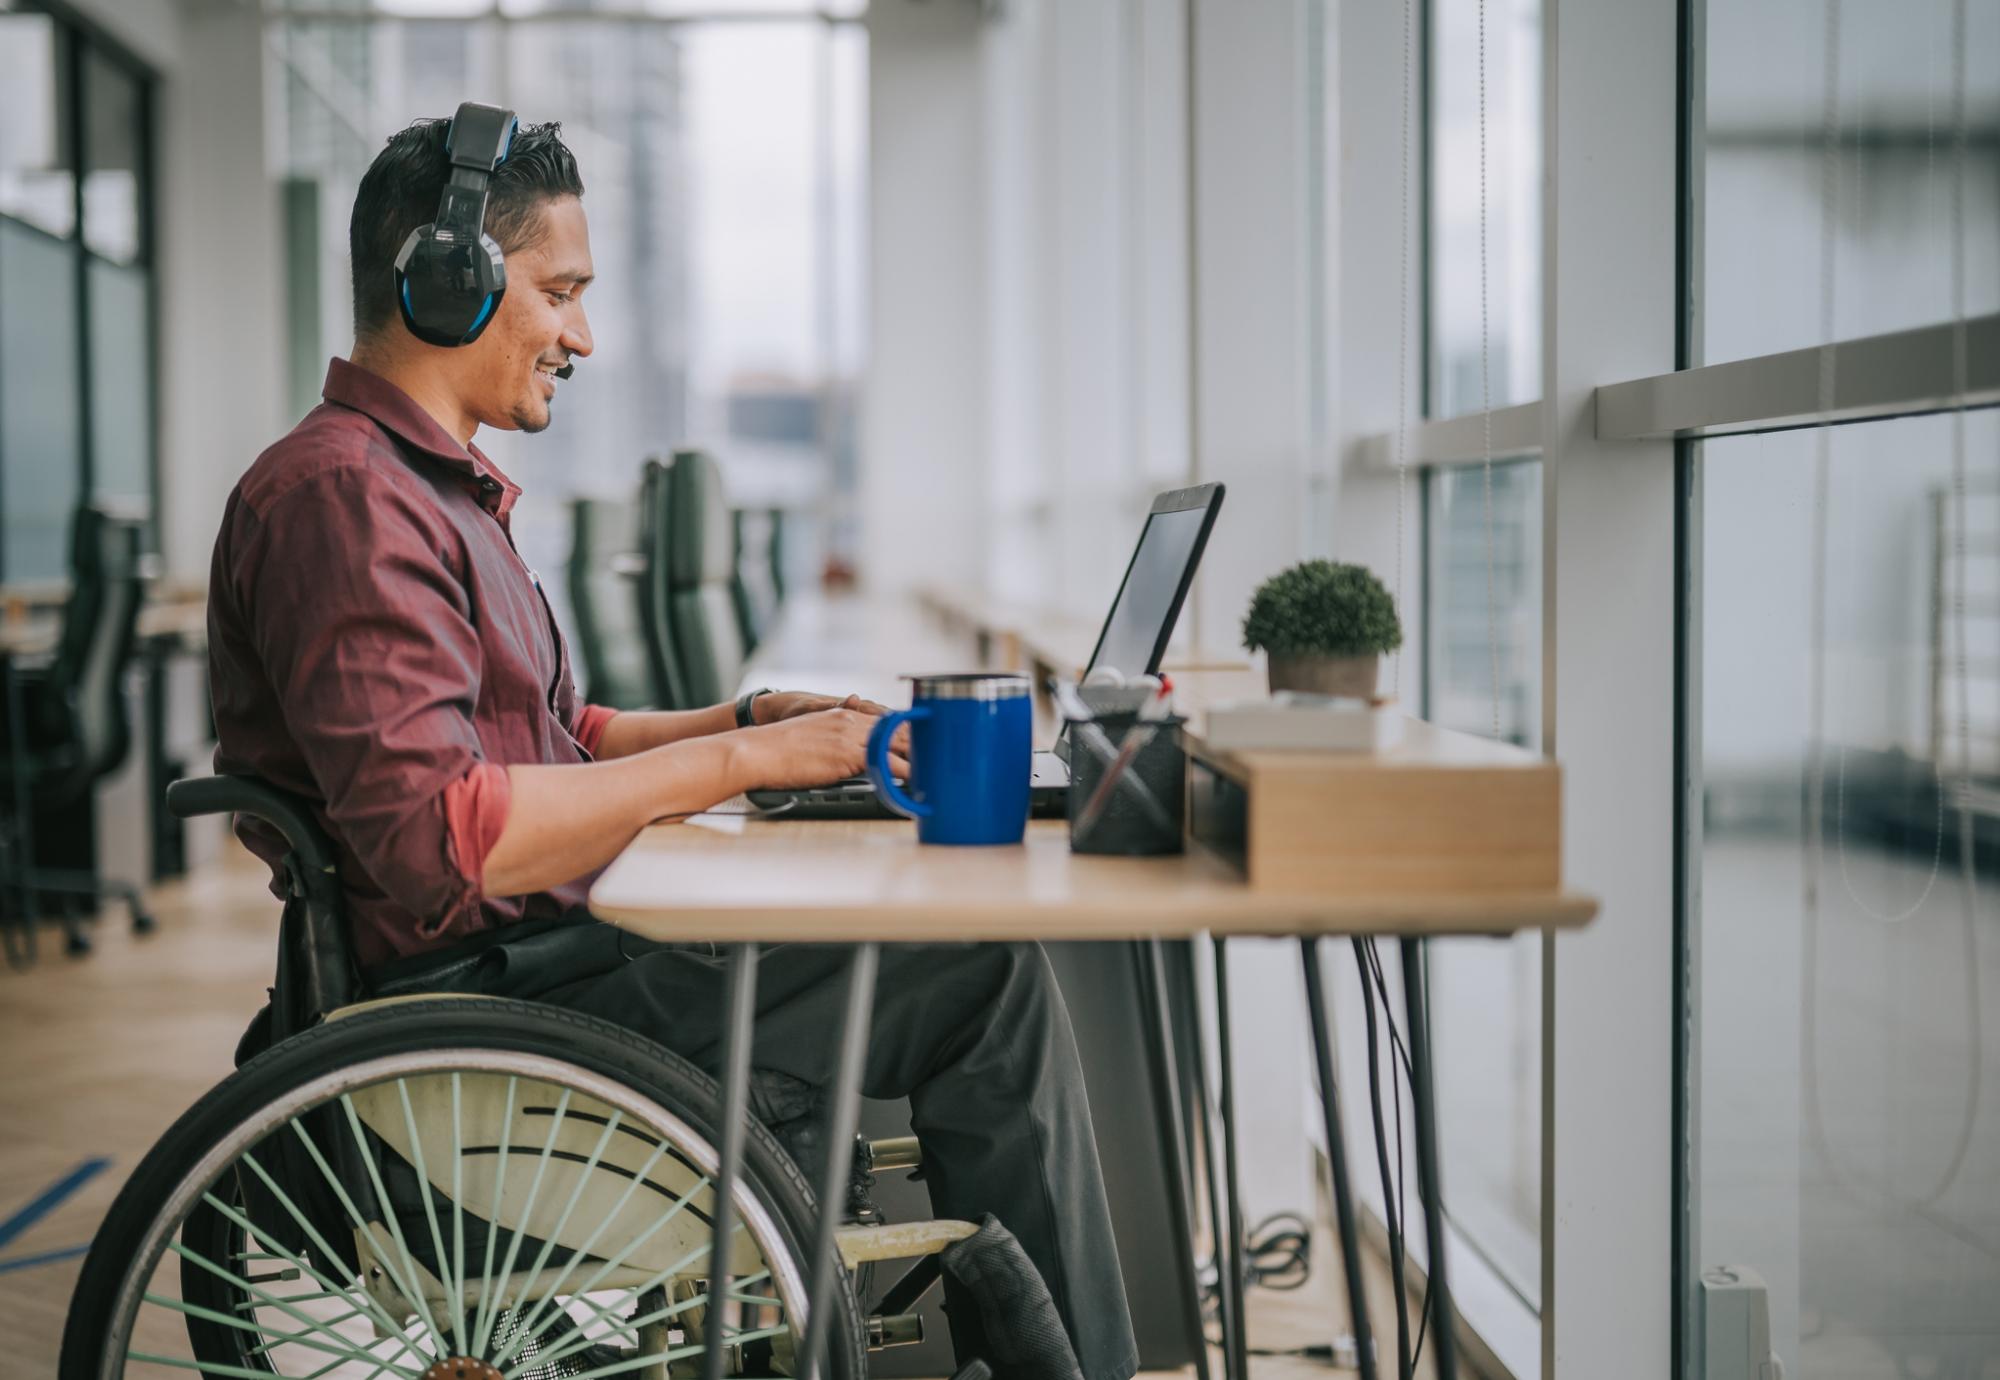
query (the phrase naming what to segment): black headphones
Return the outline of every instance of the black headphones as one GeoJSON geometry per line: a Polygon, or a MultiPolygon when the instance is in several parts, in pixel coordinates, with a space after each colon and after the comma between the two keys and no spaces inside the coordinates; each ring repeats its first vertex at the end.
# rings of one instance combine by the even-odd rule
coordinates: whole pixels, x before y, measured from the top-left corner
{"type": "Polygon", "coordinates": [[[473,343],[491,320],[506,290],[505,260],[497,243],[482,231],[491,174],[507,156],[519,125],[514,111],[468,101],[459,107],[447,133],[446,149],[451,165],[435,221],[412,231],[395,259],[396,296],[403,320],[414,336],[435,346],[454,347],[473,343]]]}

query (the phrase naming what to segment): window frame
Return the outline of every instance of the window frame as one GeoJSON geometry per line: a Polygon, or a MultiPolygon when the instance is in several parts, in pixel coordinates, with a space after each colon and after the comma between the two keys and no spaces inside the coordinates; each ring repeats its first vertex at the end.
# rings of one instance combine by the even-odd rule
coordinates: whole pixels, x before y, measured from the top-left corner
{"type": "MultiPolygon", "coordinates": [[[[94,503],[100,463],[97,451],[90,274],[92,261],[143,275],[145,319],[141,325],[146,350],[147,402],[141,430],[146,442],[144,511],[147,549],[157,551],[161,486],[160,425],[161,336],[158,261],[158,210],[156,194],[158,73],[97,24],[63,0],[16,0],[16,11],[48,17],[57,35],[56,59],[66,79],[65,99],[57,113],[73,151],[70,231],[60,237],[14,216],[0,215],[12,225],[62,246],[69,257],[77,325],[78,416],[77,503],[94,503]],[[91,59],[95,57],[131,80],[135,89],[133,136],[137,243],[132,261],[123,264],[90,249],[84,230],[84,191],[91,160],[86,133],[91,59]]],[[[8,583],[35,586],[64,584],[68,575],[59,571],[49,575],[30,575],[8,583]]],[[[7,569],[4,492],[0,492],[0,573],[7,569]]]]}

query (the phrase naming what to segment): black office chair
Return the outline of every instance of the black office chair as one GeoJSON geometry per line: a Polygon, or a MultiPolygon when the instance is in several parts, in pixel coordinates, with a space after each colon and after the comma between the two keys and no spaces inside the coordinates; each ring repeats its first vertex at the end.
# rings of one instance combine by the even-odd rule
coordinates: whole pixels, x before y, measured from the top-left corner
{"type": "Polygon", "coordinates": [[[567,580],[585,677],[586,699],[618,710],[651,707],[659,704],[649,662],[648,637],[643,626],[641,583],[647,564],[641,546],[641,520],[630,502],[580,498],[571,502],[572,544],[567,580]]]}
{"type": "Polygon", "coordinates": [[[735,695],[747,655],[734,601],[735,546],[729,509],[723,495],[720,471],[714,459],[701,451],[677,451],[667,472],[667,518],[669,533],[669,627],[692,704],[713,704],[735,695]]]}
{"type": "Polygon", "coordinates": [[[758,508],[733,511],[735,547],[733,594],[747,653],[752,652],[774,623],[780,598],[775,574],[773,549],[778,541],[779,510],[758,508]]]}
{"type": "Polygon", "coordinates": [[[143,524],[84,505],[73,519],[71,551],[72,585],[53,658],[45,665],[15,672],[23,740],[12,738],[12,713],[0,721],[9,738],[0,761],[0,800],[15,808],[14,843],[18,852],[9,890],[21,895],[30,914],[24,916],[28,957],[34,953],[34,912],[45,894],[62,898],[67,950],[74,955],[88,952],[91,943],[79,925],[76,902],[84,899],[100,907],[107,896],[127,902],[135,931],[149,932],[155,924],[137,885],[87,873],[34,866],[33,818],[74,805],[123,764],[131,749],[132,735],[123,677],[132,657],[146,580],[143,524]]]}
{"type": "Polygon", "coordinates": [[[638,584],[640,610],[656,703],[664,709],[685,709],[702,707],[692,696],[671,613],[672,594],[673,532],[668,466],[657,459],[647,459],[642,470],[639,544],[644,561],[638,584]]]}
{"type": "Polygon", "coordinates": [[[786,527],[786,512],[780,508],[769,509],[770,533],[767,549],[768,572],[775,607],[782,605],[786,596],[786,581],[784,547],[784,539],[786,527]]]}

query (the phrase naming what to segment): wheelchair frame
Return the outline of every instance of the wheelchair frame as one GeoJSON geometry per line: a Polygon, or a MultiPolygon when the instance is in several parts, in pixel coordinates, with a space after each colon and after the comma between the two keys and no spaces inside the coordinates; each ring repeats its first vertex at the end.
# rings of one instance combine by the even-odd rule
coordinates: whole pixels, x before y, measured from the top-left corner
{"type": "MultiPolygon", "coordinates": [[[[940,1278],[939,1252],[979,1230],[973,1223],[941,1220],[874,1226],[841,1225],[857,1137],[858,1091],[879,952],[875,944],[861,944],[853,951],[830,1100],[828,1155],[820,1177],[811,1250],[784,1262],[769,1258],[770,1243],[783,1240],[753,1188],[746,1188],[746,1142],[749,1126],[749,1057],[757,956],[756,946],[734,946],[728,963],[729,1002],[712,1177],[709,1187],[707,1300],[735,1301],[746,1269],[756,1267],[734,1244],[738,1237],[739,1193],[747,1192],[753,1237],[764,1240],[767,1266],[792,1278],[794,1295],[804,1274],[804,1338],[794,1338],[794,1376],[820,1377],[839,1310],[831,1305],[848,1287],[843,1273],[873,1262],[917,1258],[917,1264],[884,1296],[882,1310],[873,1316],[857,1313],[869,1349],[921,1340],[921,1324],[911,1309],[940,1278]]],[[[287,844],[281,863],[286,895],[269,1014],[269,1050],[276,1051],[302,1035],[410,1003],[469,1001],[491,1006],[499,999],[415,994],[370,1000],[349,946],[336,870],[337,852],[304,801],[252,777],[216,776],[175,782],[167,790],[167,807],[179,817],[221,813],[249,815],[275,828],[287,844]]],[[[366,1134],[381,1138],[405,1162],[414,1162],[431,1233],[437,1241],[437,1274],[415,1261],[397,1224],[399,1213],[364,1145],[362,1151],[386,1224],[364,1220],[343,1194],[353,1225],[354,1247],[371,1327],[382,1336],[379,1318],[417,1317],[430,1322],[433,1303],[464,1321],[466,1276],[463,1238],[448,1259],[431,1201],[442,1192],[425,1172],[427,1145],[433,1159],[449,1150],[456,1189],[462,1151],[457,1135],[463,1091],[458,1071],[450,1075],[451,1138],[447,1145],[437,1127],[444,1111],[411,1094],[400,1078],[393,1085],[398,1098],[384,1102],[390,1083],[340,1093],[357,1145],[366,1134]]],[[[572,1208],[607,1151],[618,1117],[612,1116],[587,1154],[569,1145],[558,1151],[554,1125],[540,1157],[543,1170],[552,1156],[588,1159],[569,1201],[572,1208]]],[[[724,1326],[702,1326],[700,1375],[706,1380],[721,1380],[728,1346],[724,1326]]],[[[869,1168],[917,1168],[919,1159],[913,1138],[870,1147],[869,1168]]],[[[658,1287],[657,1273],[629,1267],[601,1269],[594,1281],[607,1288],[658,1287]]],[[[569,1215],[568,1211],[542,1244],[521,1294],[557,1269],[547,1259],[569,1215]]],[[[568,1262],[540,1302],[548,1305],[567,1276],[598,1242],[595,1235],[581,1247],[567,1246],[568,1262]]],[[[518,1223],[500,1283],[504,1294],[528,1220],[518,1223]]],[[[509,1078],[503,1127],[514,1126],[517,1077],[509,1078]]],[[[625,1196],[645,1178],[668,1147],[663,1138],[625,1196]]],[[[185,1229],[192,1215],[176,1219],[164,1210],[154,1222],[168,1221],[168,1234],[185,1229]]],[[[655,1107],[660,1116],[680,1126],[690,1144],[705,1143],[666,1109],[655,1107]]],[[[493,1353],[482,1336],[478,1349],[505,1362],[520,1343],[493,1353]]],[[[322,1158],[318,1166],[339,1194],[339,1177],[322,1158]]],[[[249,1245],[260,1244],[247,1218],[238,1218],[249,1245]]],[[[598,1092],[615,1103],[620,1085],[608,1084],[598,1092]]],[[[463,1199],[454,1194],[448,1201],[455,1219],[463,1199]]],[[[615,1207],[597,1230],[605,1232],[620,1209],[615,1207]]],[[[305,1226],[306,1220],[286,1198],[285,1208],[305,1226]]],[[[282,1191],[260,1167],[266,1185],[283,1197],[282,1191]]],[[[432,1322],[429,1328],[442,1347],[445,1334],[432,1322]]],[[[498,1209],[502,1196],[497,1188],[488,1199],[498,1209]]],[[[696,1184],[680,1200],[686,1204],[700,1188],[696,1184]]],[[[985,1370],[974,1361],[960,1375],[985,1370]]],[[[503,1003],[554,1012],[529,1003],[503,1003]]],[[[469,1063],[462,1072],[487,1072],[469,1063]]],[[[492,1299],[482,1299],[482,1321],[492,1299]]],[[[307,1262],[293,1260],[293,1273],[307,1262]]],[[[500,1160],[507,1155],[503,1132],[500,1160]]]]}

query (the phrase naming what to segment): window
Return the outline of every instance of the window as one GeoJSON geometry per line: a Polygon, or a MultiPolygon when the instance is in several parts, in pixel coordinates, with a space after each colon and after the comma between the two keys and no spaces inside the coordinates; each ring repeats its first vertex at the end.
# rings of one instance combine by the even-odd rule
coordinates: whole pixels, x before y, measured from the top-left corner
{"type": "Polygon", "coordinates": [[[82,423],[77,344],[81,326],[76,301],[73,247],[13,221],[0,218],[0,464],[4,464],[4,487],[0,487],[0,511],[6,519],[0,545],[8,580],[46,580],[60,577],[66,569],[68,519],[81,491],[82,423]]]}
{"type": "MultiPolygon", "coordinates": [[[[1992,477],[2000,420],[1989,410],[1919,415],[1684,443],[1695,482],[1689,525],[1691,678],[1682,733],[1691,762],[1685,1088],[1688,1275],[1681,1282],[1683,1316],[1700,1317],[1706,1271],[1726,1265],[1751,1272],[1768,1302],[1772,1343],[1788,1375],[1854,1378],[1984,1372],[2000,1357],[1999,1141],[1992,1132],[1994,932],[2000,913],[2000,490],[1992,477]]],[[[1954,3],[1938,0],[1888,7],[1764,0],[1707,9],[1705,111],[1697,111],[1690,167],[1700,240],[1684,248],[1699,266],[1691,338],[1710,363],[1949,322],[2000,308],[2000,10],[1966,5],[1963,145],[1956,117],[1954,3]]],[[[1685,1374],[1716,1374],[1740,1358],[1703,1356],[1696,1337],[1685,1374]]]]}
{"type": "Polygon", "coordinates": [[[1538,0],[1485,0],[1485,245],[1481,244],[1480,0],[1431,0],[1429,29],[1430,101],[1427,118],[1429,279],[1428,416],[1449,418],[1481,409],[1481,274],[1483,258],[1488,290],[1485,314],[1488,395],[1494,407],[1534,401],[1540,394],[1540,196],[1541,133],[1540,20],[1538,0]]]}
{"type": "MultiPolygon", "coordinates": [[[[1828,5],[1800,0],[1756,0],[1706,6],[1706,114],[1701,139],[1702,283],[1700,325],[1701,362],[1718,362],[1820,344],[1824,81],[1828,5]]],[[[1951,0],[1915,0],[1907,5],[1840,5],[1839,72],[1834,121],[1833,340],[1941,323],[1952,315],[1950,237],[1954,131],[1950,106],[1951,0]]],[[[1968,159],[1965,186],[1968,316],[2000,310],[2000,149],[2000,9],[1976,2],[1968,5],[1967,74],[1968,159]]]]}
{"type": "MultiPolygon", "coordinates": [[[[387,135],[415,119],[451,115],[450,93],[472,93],[513,106],[525,122],[559,121],[583,173],[597,279],[587,299],[596,351],[566,384],[551,431],[539,438],[484,431],[478,443],[528,491],[513,521],[524,558],[547,573],[567,559],[567,498],[634,494],[643,460],[694,444],[718,456],[733,504],[787,509],[797,519],[786,530],[786,557],[801,578],[842,553],[854,488],[853,391],[860,369],[860,189],[867,40],[860,26],[819,20],[689,23],[592,16],[587,6],[522,23],[507,18],[542,6],[479,4],[472,19],[373,17],[270,20],[271,45],[286,111],[283,175],[317,184],[317,235],[296,236],[294,291],[322,302],[325,329],[293,372],[316,383],[329,355],[346,353],[352,340],[346,226],[356,184],[387,135]]],[[[430,16],[439,6],[408,4],[393,10],[430,16]]],[[[561,581],[544,582],[561,611],[561,581]]]]}
{"type": "MultiPolygon", "coordinates": [[[[1536,400],[1540,390],[1540,15],[1537,0],[1486,0],[1484,128],[1479,103],[1481,45],[1479,0],[1433,0],[1429,7],[1430,98],[1424,135],[1427,163],[1427,417],[1444,418],[1479,413],[1484,395],[1495,409],[1536,400]],[[1485,139],[1485,243],[1481,251],[1481,138],[1485,139]],[[1488,386],[1482,396],[1482,325],[1488,386]],[[1482,252],[1486,298],[1482,322],[1482,252]]],[[[1450,1222],[1520,1307],[1539,1307],[1541,1249],[1541,980],[1539,935],[1525,934],[1503,942],[1438,941],[1427,946],[1438,1097],[1447,1108],[1440,1145],[1450,1222]]],[[[1488,477],[1481,463],[1436,467],[1424,475],[1423,717],[1442,725],[1535,748],[1541,729],[1542,500],[1540,460],[1500,455],[1488,477]]],[[[1474,1287],[1460,1301],[1473,1327],[1495,1339],[1520,1333],[1519,1323],[1478,1316],[1479,1302],[1496,1294],[1474,1287]]]]}
{"type": "Polygon", "coordinates": [[[71,69],[68,33],[46,15],[30,13],[0,13],[0,129],[0,213],[58,237],[68,237],[75,225],[74,183],[75,179],[74,129],[69,116],[71,69]]]}
{"type": "Polygon", "coordinates": [[[1429,541],[1425,632],[1429,678],[1426,717],[1438,724],[1531,747],[1540,743],[1541,615],[1541,467],[1538,459],[1496,463],[1491,476],[1491,557],[1489,565],[1487,488],[1482,466],[1465,466],[1435,471],[1429,478],[1426,497],[1429,541]]]}
{"type": "Polygon", "coordinates": [[[144,513],[152,508],[155,423],[146,163],[148,81],[128,60],[43,13],[16,10],[0,14],[0,579],[50,582],[66,575],[71,511],[86,495],[144,513]]]}
{"type": "Polygon", "coordinates": [[[1978,462],[1961,496],[1952,483],[1953,416],[1943,414],[1842,428],[1833,435],[1825,495],[1824,639],[1815,634],[1815,434],[1809,431],[1710,440],[1699,446],[1703,488],[1700,895],[1694,1223],[1698,1265],[1748,1264],[1768,1288],[1773,1339],[1789,1374],[1867,1377],[1977,1370],[2000,1354],[1992,1300],[2000,1295],[2000,1259],[1991,1248],[2000,1154],[1979,1122],[1994,1079],[1979,1009],[1993,990],[1991,939],[2000,910],[1995,821],[2000,579],[2000,495],[1989,476],[2000,420],[1990,411],[1966,416],[1966,453],[1978,462]],[[1962,618],[1955,533],[1963,520],[1966,548],[1962,618]]]}

